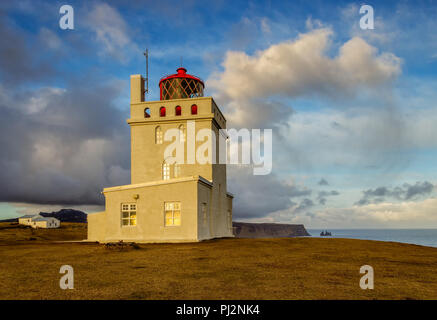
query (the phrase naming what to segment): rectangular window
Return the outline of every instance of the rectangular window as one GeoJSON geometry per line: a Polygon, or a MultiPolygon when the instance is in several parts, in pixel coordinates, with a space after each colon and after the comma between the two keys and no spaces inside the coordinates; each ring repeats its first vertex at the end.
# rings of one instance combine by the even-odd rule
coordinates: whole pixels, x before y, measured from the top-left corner
{"type": "Polygon", "coordinates": [[[166,202],[165,205],[165,214],[164,212],[165,218],[165,226],[180,226],[181,224],[181,206],[180,202],[166,202]]]}
{"type": "Polygon", "coordinates": [[[121,205],[121,216],[122,226],[135,226],[136,224],[136,204],[129,203],[127,204],[125,203],[121,205]]]}
{"type": "Polygon", "coordinates": [[[161,127],[157,126],[159,127],[156,127],[155,132],[155,143],[158,144],[162,144],[163,142],[163,135],[161,127]]]}
{"type": "Polygon", "coordinates": [[[170,178],[170,165],[166,163],[164,163],[163,166],[162,172],[163,176],[163,180],[169,180],[170,178]]]}

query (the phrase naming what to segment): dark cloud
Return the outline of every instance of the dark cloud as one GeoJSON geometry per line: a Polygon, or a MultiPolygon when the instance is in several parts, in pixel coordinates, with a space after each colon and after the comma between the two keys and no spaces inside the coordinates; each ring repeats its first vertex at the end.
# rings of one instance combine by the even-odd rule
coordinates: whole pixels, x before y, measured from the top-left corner
{"type": "Polygon", "coordinates": [[[318,183],[318,185],[325,186],[329,185],[329,184],[323,177],[318,183]]]}
{"type": "Polygon", "coordinates": [[[306,216],[312,218],[310,219],[314,219],[318,217],[317,215],[311,212],[306,212],[305,214],[306,216]]]}
{"type": "Polygon", "coordinates": [[[337,191],[333,190],[331,191],[322,191],[318,192],[317,201],[318,199],[319,204],[324,205],[325,205],[327,201],[326,197],[332,196],[336,196],[341,194],[337,191]]]}
{"type": "MultiPolygon", "coordinates": [[[[291,198],[305,197],[311,195],[312,191],[293,185],[289,185],[281,181],[272,174],[264,176],[254,176],[251,169],[228,166],[228,189],[232,192],[236,194],[233,205],[234,207],[233,212],[236,218],[252,218],[263,217],[272,212],[286,209],[296,204],[291,198]]],[[[309,205],[307,201],[298,205],[301,206],[309,205]]]]}
{"type": "Polygon", "coordinates": [[[65,89],[46,88],[0,95],[0,147],[2,151],[0,159],[0,201],[48,204],[103,204],[103,198],[100,194],[103,187],[127,183],[129,176],[129,127],[123,123],[127,115],[114,107],[112,102],[121,90],[115,85],[98,85],[91,83],[71,84],[65,89]]]}
{"type": "Polygon", "coordinates": [[[340,194],[338,191],[333,190],[331,191],[320,191],[318,194],[318,196],[319,198],[329,196],[336,196],[340,194]]]}
{"type": "Polygon", "coordinates": [[[385,198],[379,197],[381,198],[375,198],[371,199],[367,198],[363,198],[356,202],[355,205],[365,205],[373,203],[371,204],[376,204],[381,203],[385,201],[385,198]]]}
{"type": "Polygon", "coordinates": [[[300,202],[299,206],[294,209],[294,213],[299,213],[304,212],[310,208],[314,206],[314,202],[310,199],[309,198],[305,198],[300,202]]]}
{"type": "Polygon", "coordinates": [[[1,41],[0,50],[0,78],[3,84],[14,85],[23,81],[27,81],[47,79],[55,74],[52,57],[41,53],[46,53],[43,44],[37,40],[30,41],[26,33],[18,28],[13,26],[14,25],[5,14],[0,11],[0,37],[1,41]]]}
{"type": "Polygon", "coordinates": [[[378,197],[384,196],[388,196],[395,195],[399,193],[399,188],[396,188],[396,191],[391,191],[386,187],[379,187],[375,189],[371,189],[364,191],[364,192],[365,197],[369,197],[380,196],[378,197]]]}
{"type": "MultiPolygon", "coordinates": [[[[58,28],[37,28],[32,32],[22,29],[8,12],[17,9],[12,7],[5,10],[0,9],[0,36],[2,40],[0,47],[0,147],[2,151],[0,155],[0,201],[34,204],[86,205],[101,205],[104,200],[100,193],[103,187],[128,183],[130,174],[130,155],[129,128],[124,119],[128,118],[127,107],[124,112],[114,104],[128,83],[128,78],[125,82],[109,81],[106,74],[104,78],[96,68],[77,70],[67,66],[71,61],[65,57],[73,58],[77,43],[83,44],[83,41],[73,41],[72,50],[64,41],[71,40],[75,37],[65,33],[63,38],[57,37],[58,28]]],[[[28,13],[29,23],[39,27],[38,17],[28,13]]],[[[59,11],[49,11],[59,18],[59,11]]]]}
{"type": "Polygon", "coordinates": [[[389,198],[397,200],[410,200],[422,197],[430,194],[434,189],[434,185],[427,181],[422,182],[417,182],[413,185],[405,183],[401,186],[393,187],[395,188],[383,187],[379,187],[374,189],[370,189],[363,191],[363,197],[354,204],[358,205],[364,205],[372,203],[378,203],[383,202],[385,198],[389,198]]]}
{"type": "Polygon", "coordinates": [[[429,194],[433,191],[434,187],[434,185],[427,181],[421,183],[417,181],[415,185],[404,184],[404,188],[406,189],[405,196],[405,200],[408,200],[417,196],[429,194]]]}

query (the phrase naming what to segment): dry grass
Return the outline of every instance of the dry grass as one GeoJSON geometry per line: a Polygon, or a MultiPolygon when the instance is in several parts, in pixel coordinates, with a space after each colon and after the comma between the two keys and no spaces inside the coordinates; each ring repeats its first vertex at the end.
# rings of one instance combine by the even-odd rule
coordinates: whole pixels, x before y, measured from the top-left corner
{"type": "Polygon", "coordinates": [[[34,229],[28,226],[19,225],[18,223],[0,223],[0,245],[8,244],[13,245],[20,244],[27,241],[67,241],[82,240],[87,237],[87,225],[83,223],[62,223],[60,228],[54,229],[34,229]]]}
{"type": "Polygon", "coordinates": [[[34,230],[19,228],[10,228],[12,224],[0,224],[0,299],[437,299],[437,248],[385,242],[343,239],[295,238],[269,239],[223,239],[191,244],[144,244],[136,248],[130,247],[123,251],[105,249],[103,245],[87,243],[57,243],[49,240],[83,239],[86,235],[86,224],[64,224],[61,230],[34,230]],[[359,267],[365,264],[373,265],[375,272],[375,290],[361,290],[359,286],[359,267]],[[72,265],[75,273],[75,290],[61,290],[59,286],[59,268],[66,264],[72,265]],[[38,240],[28,240],[31,236],[38,240]]]}

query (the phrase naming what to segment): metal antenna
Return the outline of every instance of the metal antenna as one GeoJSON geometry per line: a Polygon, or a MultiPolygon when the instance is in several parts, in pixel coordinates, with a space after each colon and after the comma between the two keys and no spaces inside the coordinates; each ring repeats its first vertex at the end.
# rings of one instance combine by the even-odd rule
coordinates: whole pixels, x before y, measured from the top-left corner
{"type": "Polygon", "coordinates": [[[147,47],[145,53],[144,51],[144,55],[146,58],[146,79],[145,77],[146,87],[145,92],[147,95],[149,91],[148,88],[148,50],[147,47]]]}
{"type": "Polygon", "coordinates": [[[183,67],[183,58],[181,55],[180,60],[180,66],[183,67]]]}

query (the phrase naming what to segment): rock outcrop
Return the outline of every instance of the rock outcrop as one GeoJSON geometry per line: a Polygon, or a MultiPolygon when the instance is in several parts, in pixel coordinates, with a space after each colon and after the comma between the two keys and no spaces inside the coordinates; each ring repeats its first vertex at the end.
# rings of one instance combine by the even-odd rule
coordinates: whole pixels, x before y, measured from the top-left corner
{"type": "Polygon", "coordinates": [[[289,237],[310,236],[310,235],[302,224],[290,224],[268,223],[255,223],[233,222],[234,235],[238,238],[274,238],[289,237]]]}
{"type": "Polygon", "coordinates": [[[44,217],[53,217],[61,221],[62,222],[73,222],[86,223],[87,221],[87,217],[86,213],[83,212],[78,210],[70,209],[61,209],[60,211],[48,213],[42,212],[40,212],[40,215],[44,217]]]}

